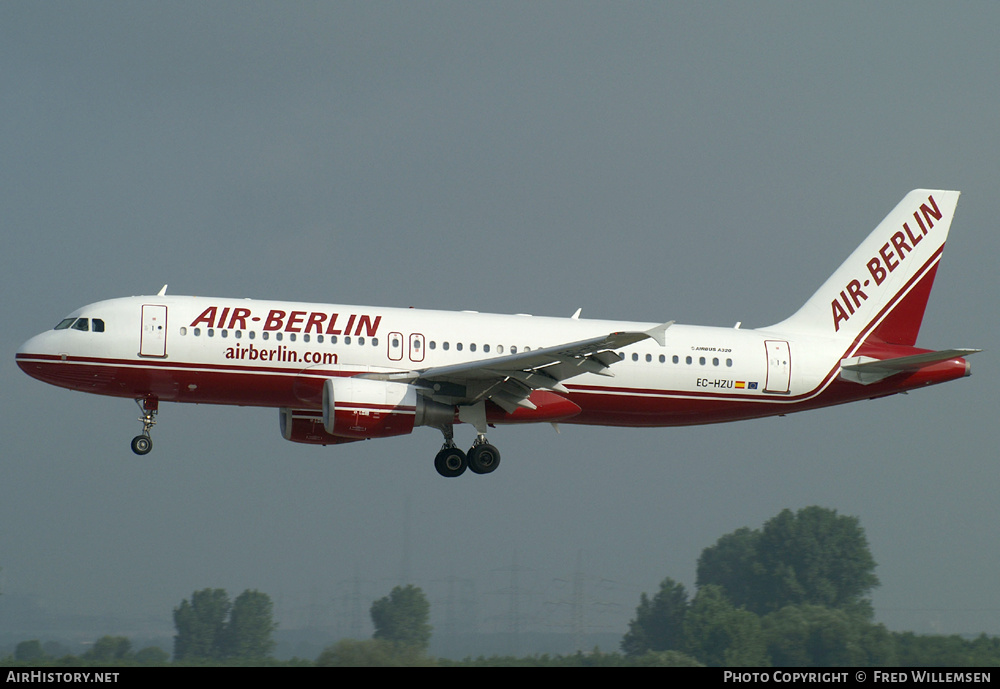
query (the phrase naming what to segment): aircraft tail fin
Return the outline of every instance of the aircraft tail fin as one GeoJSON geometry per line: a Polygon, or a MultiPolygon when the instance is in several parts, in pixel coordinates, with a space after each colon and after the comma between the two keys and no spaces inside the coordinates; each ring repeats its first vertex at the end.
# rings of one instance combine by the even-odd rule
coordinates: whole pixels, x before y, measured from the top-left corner
{"type": "Polygon", "coordinates": [[[956,191],[917,189],[910,192],[902,200],[834,273],[796,313],[767,330],[847,338],[856,341],[914,346],[960,193],[956,191]]]}

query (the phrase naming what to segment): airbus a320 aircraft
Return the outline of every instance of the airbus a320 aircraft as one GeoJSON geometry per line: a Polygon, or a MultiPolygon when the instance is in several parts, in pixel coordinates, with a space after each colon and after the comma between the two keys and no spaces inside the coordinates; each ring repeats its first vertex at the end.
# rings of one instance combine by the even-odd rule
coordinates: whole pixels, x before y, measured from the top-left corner
{"type": "Polygon", "coordinates": [[[141,411],[142,433],[131,440],[134,453],[148,454],[160,401],[278,407],[281,434],[290,441],[326,445],[408,434],[418,425],[441,430],[445,443],[433,462],[441,476],[456,477],[467,469],[482,475],[496,470],[501,454],[485,437],[493,425],[538,422],[640,427],[703,424],[772,416],[899,393],[969,375],[968,348],[932,351],[914,346],[960,193],[953,191],[915,190],[908,195],[794,315],[772,326],[755,329],[591,320],[578,317],[556,318],[166,295],[166,286],[157,295],[113,299],[84,306],[24,344],[15,355],[18,365],[30,376],[58,386],[91,393],[136,399],[141,411]],[[467,454],[454,445],[453,426],[470,423],[478,436],[467,454]]]}

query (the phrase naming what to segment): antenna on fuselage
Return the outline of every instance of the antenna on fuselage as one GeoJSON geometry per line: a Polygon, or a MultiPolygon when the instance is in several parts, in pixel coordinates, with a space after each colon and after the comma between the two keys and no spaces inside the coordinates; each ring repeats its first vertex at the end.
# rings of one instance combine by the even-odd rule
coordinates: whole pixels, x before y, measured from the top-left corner
{"type": "Polygon", "coordinates": [[[164,284],[163,286],[157,294],[157,296],[165,296],[168,285],[164,284]]]}

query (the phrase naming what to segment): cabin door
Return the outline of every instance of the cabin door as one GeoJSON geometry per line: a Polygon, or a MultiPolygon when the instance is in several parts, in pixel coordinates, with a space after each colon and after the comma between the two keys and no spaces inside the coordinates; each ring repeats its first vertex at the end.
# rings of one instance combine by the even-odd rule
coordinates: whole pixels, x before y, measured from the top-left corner
{"type": "Polygon", "coordinates": [[[166,357],[167,309],[166,305],[142,305],[142,319],[139,356],[158,357],[166,357]]]}

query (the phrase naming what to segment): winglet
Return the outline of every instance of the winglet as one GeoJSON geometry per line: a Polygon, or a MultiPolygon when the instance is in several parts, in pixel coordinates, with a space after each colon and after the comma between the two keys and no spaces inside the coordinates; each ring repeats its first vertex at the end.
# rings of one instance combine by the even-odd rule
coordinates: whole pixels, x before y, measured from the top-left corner
{"type": "Polygon", "coordinates": [[[661,346],[665,346],[665,332],[669,327],[673,325],[675,321],[669,321],[646,331],[645,334],[652,338],[661,346]]]}

